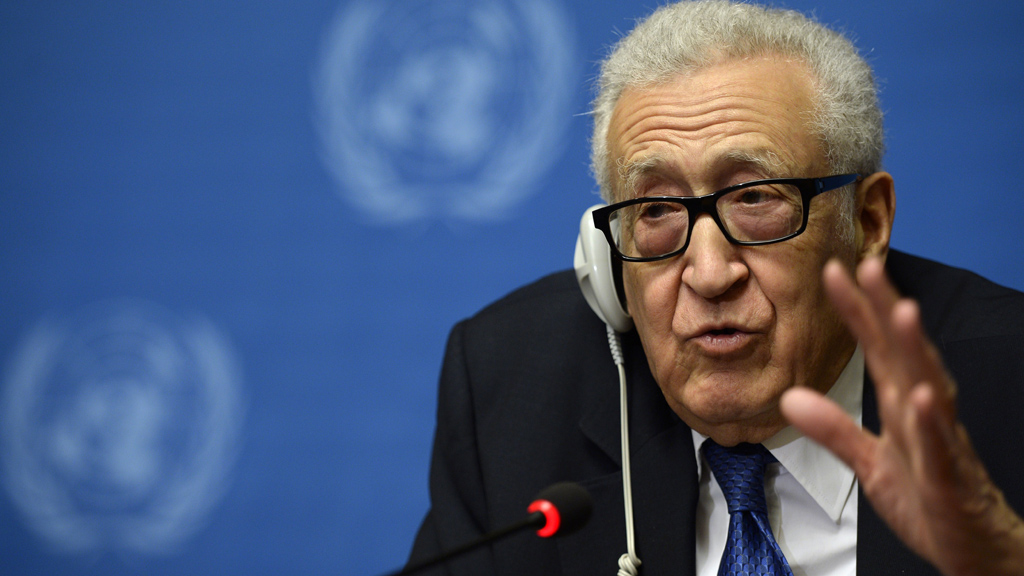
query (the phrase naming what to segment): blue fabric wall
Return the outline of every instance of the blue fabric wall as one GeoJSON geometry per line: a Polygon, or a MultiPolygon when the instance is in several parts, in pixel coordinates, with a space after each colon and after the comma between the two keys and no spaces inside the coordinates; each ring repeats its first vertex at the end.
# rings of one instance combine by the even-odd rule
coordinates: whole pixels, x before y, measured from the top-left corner
{"type": "MultiPolygon", "coordinates": [[[[0,574],[375,574],[400,566],[427,505],[426,478],[440,360],[449,326],[516,286],[569,265],[580,213],[597,200],[588,174],[589,98],[595,63],[651,2],[566,0],[388,0],[69,2],[6,0],[0,11],[0,574]]],[[[1024,4],[992,0],[954,6],[924,0],[845,2],[792,0],[787,4],[852,33],[878,72],[888,124],[887,166],[897,181],[896,247],[972,269],[1009,286],[1024,288],[1019,170],[1024,124],[1024,4]]]]}

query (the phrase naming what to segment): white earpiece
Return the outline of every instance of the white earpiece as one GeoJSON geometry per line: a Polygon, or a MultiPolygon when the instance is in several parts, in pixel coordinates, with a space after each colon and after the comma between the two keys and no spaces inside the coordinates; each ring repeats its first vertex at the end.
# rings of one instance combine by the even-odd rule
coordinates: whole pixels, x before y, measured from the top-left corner
{"type": "Polygon", "coordinates": [[[612,261],[611,250],[603,233],[594,226],[592,212],[603,205],[597,205],[587,209],[580,222],[580,231],[575,248],[574,265],[576,276],[582,291],[589,305],[601,319],[619,333],[628,332],[632,327],[632,319],[624,308],[617,292],[612,261]]]}

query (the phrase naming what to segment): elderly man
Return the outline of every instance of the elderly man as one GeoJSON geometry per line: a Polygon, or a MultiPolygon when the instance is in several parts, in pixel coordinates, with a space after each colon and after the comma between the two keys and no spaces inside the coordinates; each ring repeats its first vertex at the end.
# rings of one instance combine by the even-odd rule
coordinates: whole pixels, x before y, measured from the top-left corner
{"type": "Polygon", "coordinates": [[[594,305],[600,317],[620,329],[629,418],[620,420],[618,382],[601,325],[569,273],[554,275],[512,294],[454,329],[445,358],[431,476],[432,507],[417,538],[412,559],[423,558],[519,518],[534,493],[552,482],[571,479],[587,487],[595,500],[593,518],[580,532],[551,543],[527,534],[450,562],[439,574],[611,574],[619,562],[622,574],[891,574],[1024,574],[1024,524],[1011,507],[1024,505],[1023,459],[1013,448],[1024,436],[1016,408],[1024,398],[1024,296],[962,271],[888,250],[895,205],[893,178],[881,170],[882,127],[871,71],[845,38],[795,13],[726,2],[695,2],[664,6],[621,41],[604,65],[594,111],[593,166],[607,206],[586,217],[615,259],[604,286],[619,296],[594,305]],[[977,457],[961,421],[976,434],[977,457]]]}

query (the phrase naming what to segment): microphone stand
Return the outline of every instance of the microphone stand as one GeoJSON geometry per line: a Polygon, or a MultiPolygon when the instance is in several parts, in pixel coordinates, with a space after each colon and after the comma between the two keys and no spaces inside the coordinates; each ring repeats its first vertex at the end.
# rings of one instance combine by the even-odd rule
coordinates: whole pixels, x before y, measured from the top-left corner
{"type": "Polygon", "coordinates": [[[538,511],[530,514],[526,519],[514,524],[509,525],[489,533],[475,540],[445,552],[438,556],[410,565],[399,571],[388,574],[384,576],[407,576],[441,563],[487,544],[494,542],[521,530],[532,528],[542,528],[546,523],[546,517],[542,512],[538,511]]]}

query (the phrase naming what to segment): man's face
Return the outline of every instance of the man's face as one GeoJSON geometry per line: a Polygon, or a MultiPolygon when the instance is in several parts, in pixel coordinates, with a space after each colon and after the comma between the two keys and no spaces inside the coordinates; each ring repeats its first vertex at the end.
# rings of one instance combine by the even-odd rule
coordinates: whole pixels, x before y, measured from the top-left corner
{"type": "MultiPolygon", "coordinates": [[[[856,248],[837,231],[842,223],[834,203],[822,196],[812,200],[808,227],[803,234],[786,242],[763,246],[730,245],[709,215],[701,215],[694,223],[687,252],[670,259],[645,263],[625,263],[623,272],[628,305],[645,349],[650,367],[670,406],[688,425],[726,445],[741,441],[760,442],[786,425],[777,407],[781,394],[790,386],[807,386],[824,391],[832,386],[856,346],[825,296],[820,278],[823,265],[832,256],[853,266],[856,248]]],[[[618,163],[617,200],[638,196],[705,195],[734,184],[770,177],[821,177],[830,173],[817,139],[806,124],[813,105],[811,75],[802,64],[768,57],[748,60],[731,60],[653,87],[625,91],[618,102],[607,134],[612,160],[618,163]]]]}

